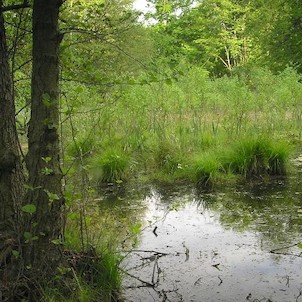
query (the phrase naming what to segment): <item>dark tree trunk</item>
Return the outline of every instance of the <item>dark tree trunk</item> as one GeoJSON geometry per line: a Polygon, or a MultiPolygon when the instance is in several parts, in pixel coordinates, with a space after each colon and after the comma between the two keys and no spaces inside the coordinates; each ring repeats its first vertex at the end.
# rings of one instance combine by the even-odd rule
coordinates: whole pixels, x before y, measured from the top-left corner
{"type": "MultiPolygon", "coordinates": [[[[15,108],[12,91],[12,83],[10,75],[8,54],[7,49],[4,22],[4,17],[0,9],[0,291],[2,295],[0,299],[10,299],[14,295],[13,290],[18,274],[18,270],[22,267],[17,264],[17,255],[21,254],[20,245],[21,228],[20,211],[23,199],[24,185],[24,179],[22,171],[22,165],[16,128],[15,115],[15,108]]],[[[0,0],[0,8],[2,8],[2,0],[0,0]]]]}
{"type": "Polygon", "coordinates": [[[26,162],[29,174],[29,184],[31,188],[26,199],[28,203],[36,205],[36,211],[28,225],[29,241],[25,250],[25,262],[32,267],[31,278],[39,278],[39,282],[52,276],[59,263],[61,255],[60,245],[53,242],[61,237],[62,223],[63,201],[61,184],[62,174],[60,169],[59,148],[59,137],[58,133],[59,125],[59,52],[60,36],[58,30],[58,17],[61,0],[35,0],[33,8],[33,56],[32,89],[31,118],[29,125],[29,150],[26,162]]]}
{"type": "Polygon", "coordinates": [[[58,127],[59,129],[59,52],[60,36],[58,30],[58,16],[62,0],[35,0],[33,7],[33,56],[31,118],[29,128],[29,149],[26,159],[28,171],[28,193],[24,197],[24,179],[15,120],[15,110],[6,41],[2,5],[2,0],[0,0],[0,301],[20,301],[23,297],[30,301],[35,301],[37,296],[31,292],[36,292],[34,285],[49,281],[56,271],[62,255],[61,246],[57,242],[61,235],[62,223],[62,215],[64,203],[61,184],[62,174],[60,168],[58,127]],[[21,205],[29,205],[22,209],[24,213],[21,218],[21,205]]]}

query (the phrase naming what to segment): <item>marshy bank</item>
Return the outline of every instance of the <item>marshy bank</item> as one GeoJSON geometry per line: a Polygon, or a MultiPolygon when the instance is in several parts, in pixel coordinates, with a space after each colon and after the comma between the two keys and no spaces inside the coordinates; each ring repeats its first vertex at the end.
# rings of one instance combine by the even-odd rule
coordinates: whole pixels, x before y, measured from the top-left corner
{"type": "MultiPolygon", "coordinates": [[[[192,67],[187,70],[186,76],[179,76],[178,81],[173,82],[160,81],[142,85],[123,85],[118,95],[119,102],[104,100],[100,103],[98,94],[90,101],[95,103],[96,111],[81,113],[85,111],[85,92],[76,94],[77,106],[73,107],[73,113],[80,113],[72,115],[72,127],[64,128],[65,141],[64,150],[65,157],[64,166],[70,175],[78,173],[79,169],[85,169],[91,181],[102,183],[120,183],[127,181],[137,180],[173,182],[178,181],[190,181],[210,187],[232,175],[241,175],[245,178],[285,174],[287,157],[300,145],[302,124],[302,111],[301,107],[302,87],[299,74],[289,68],[278,74],[273,74],[264,68],[255,68],[246,73],[239,71],[230,77],[210,78],[207,72],[201,68],[192,67]]],[[[66,110],[66,120],[71,119],[70,110],[66,110]]]]}

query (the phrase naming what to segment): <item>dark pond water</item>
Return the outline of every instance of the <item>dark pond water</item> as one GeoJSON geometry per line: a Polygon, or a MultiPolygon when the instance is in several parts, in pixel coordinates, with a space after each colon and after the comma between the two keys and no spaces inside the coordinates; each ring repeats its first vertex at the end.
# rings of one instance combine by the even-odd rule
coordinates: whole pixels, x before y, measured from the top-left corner
{"type": "Polygon", "coordinates": [[[124,249],[130,251],[120,266],[127,271],[123,284],[125,301],[199,301],[283,301],[302,301],[302,249],[296,245],[302,242],[302,197],[301,176],[298,172],[285,178],[268,181],[259,180],[243,184],[238,184],[209,193],[198,193],[194,188],[186,186],[178,187],[169,187],[153,186],[146,188],[139,194],[127,194],[122,197],[113,198],[110,202],[118,207],[125,217],[131,217],[132,231],[127,230],[123,236],[132,238],[132,247],[124,241],[124,249]],[[133,241],[136,234],[137,241],[133,241]]]}

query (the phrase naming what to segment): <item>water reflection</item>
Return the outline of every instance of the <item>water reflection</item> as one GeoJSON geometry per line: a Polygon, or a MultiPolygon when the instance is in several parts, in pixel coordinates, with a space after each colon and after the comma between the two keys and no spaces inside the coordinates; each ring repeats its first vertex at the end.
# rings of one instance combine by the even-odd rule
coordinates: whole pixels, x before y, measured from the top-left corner
{"type": "Polygon", "coordinates": [[[277,244],[281,243],[285,244],[290,243],[301,233],[302,229],[301,202],[301,188],[299,187],[299,191],[293,189],[290,183],[288,185],[283,179],[276,179],[269,183],[253,183],[245,185],[237,186],[235,190],[226,191],[224,198],[220,198],[210,206],[212,210],[219,211],[220,215],[220,223],[226,228],[230,228],[237,231],[242,231],[246,230],[250,231],[257,232],[262,241],[263,245],[269,248],[277,244]]]}
{"type": "Polygon", "coordinates": [[[163,187],[158,185],[131,192],[113,199],[103,200],[103,207],[115,214],[115,220],[126,219],[132,224],[141,221],[143,230],[132,252],[121,265],[128,270],[129,275],[124,282],[126,301],[255,301],[259,300],[268,301],[299,301],[299,294],[302,289],[302,278],[300,250],[294,246],[284,249],[279,249],[301,241],[302,219],[301,189],[296,177],[288,180],[276,179],[271,182],[252,182],[248,184],[241,184],[210,193],[199,193],[192,187],[163,187]],[[274,255],[273,250],[279,251],[274,255]]]}

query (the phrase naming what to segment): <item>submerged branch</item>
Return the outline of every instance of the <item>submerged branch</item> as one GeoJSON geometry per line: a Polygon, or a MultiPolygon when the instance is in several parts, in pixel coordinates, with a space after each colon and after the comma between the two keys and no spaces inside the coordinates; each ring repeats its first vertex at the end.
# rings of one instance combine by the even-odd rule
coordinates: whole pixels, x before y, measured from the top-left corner
{"type": "Polygon", "coordinates": [[[302,243],[301,242],[297,242],[291,245],[279,248],[278,248],[271,250],[270,249],[270,253],[274,254],[289,255],[289,256],[302,257],[302,251],[300,254],[296,254],[284,252],[281,252],[282,250],[289,249],[289,248],[298,246],[298,245],[302,243]]]}
{"type": "MultiPolygon", "coordinates": [[[[121,271],[130,277],[137,280],[138,281],[145,285],[145,286],[142,287],[151,287],[154,288],[155,286],[155,284],[153,284],[147,281],[145,281],[134,275],[133,275],[130,273],[120,268],[119,268],[121,271]]],[[[134,287],[137,288],[137,287],[138,286],[134,287]]],[[[143,286],[139,286],[141,287],[143,286]]],[[[131,288],[130,286],[129,288],[131,288]]]]}

